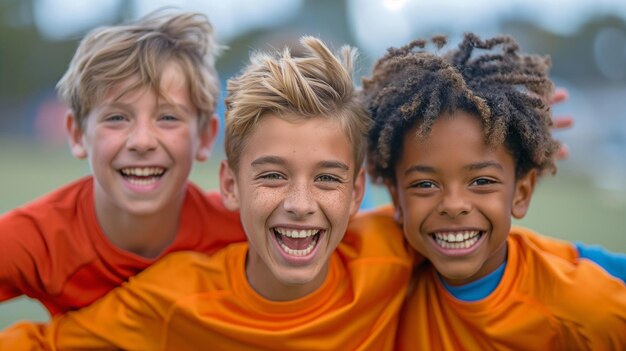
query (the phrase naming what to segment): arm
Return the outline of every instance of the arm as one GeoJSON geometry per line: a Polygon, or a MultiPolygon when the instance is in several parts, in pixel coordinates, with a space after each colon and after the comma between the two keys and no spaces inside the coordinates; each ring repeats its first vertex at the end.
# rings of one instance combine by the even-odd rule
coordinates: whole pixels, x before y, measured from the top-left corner
{"type": "Polygon", "coordinates": [[[77,350],[156,349],[160,339],[162,322],[167,308],[159,296],[149,296],[150,286],[138,281],[116,289],[98,301],[86,308],[53,318],[49,324],[31,323],[19,323],[7,329],[0,334],[0,350],[77,350]]]}
{"type": "Polygon", "coordinates": [[[108,294],[88,307],[56,317],[49,324],[25,323],[17,324],[0,334],[0,350],[28,350],[32,349],[55,350],[91,350],[122,349],[136,350],[141,349],[157,349],[161,341],[169,312],[177,300],[194,292],[197,287],[198,279],[190,279],[190,275],[198,273],[192,261],[199,254],[177,253],[169,255],[123,285],[113,290],[108,294]]]}
{"type": "Polygon", "coordinates": [[[45,261],[45,249],[35,224],[28,220],[27,216],[22,216],[16,211],[12,211],[0,217],[0,302],[25,294],[32,296],[36,295],[37,290],[42,289],[41,283],[43,279],[39,278],[38,266],[43,268],[50,267],[45,261]]]}
{"type": "Polygon", "coordinates": [[[575,246],[578,252],[580,258],[588,259],[601,267],[612,276],[619,279],[624,282],[626,282],[626,254],[622,253],[614,253],[607,250],[603,247],[599,245],[587,245],[576,241],[575,246]]]}
{"type": "Polygon", "coordinates": [[[615,253],[611,252],[599,245],[588,245],[578,242],[574,244],[570,242],[558,239],[540,235],[527,236],[529,240],[542,251],[559,257],[573,263],[578,263],[580,259],[585,259],[590,261],[601,267],[612,276],[626,283],[626,254],[620,253],[615,253]]]}

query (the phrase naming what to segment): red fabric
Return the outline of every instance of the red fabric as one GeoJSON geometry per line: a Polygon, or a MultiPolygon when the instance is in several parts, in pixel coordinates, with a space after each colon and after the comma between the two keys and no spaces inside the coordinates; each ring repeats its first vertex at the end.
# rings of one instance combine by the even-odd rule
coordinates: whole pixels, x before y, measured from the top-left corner
{"type": "Polygon", "coordinates": [[[53,315],[86,306],[149,266],[161,257],[173,251],[191,250],[211,254],[230,243],[245,241],[245,236],[241,227],[238,213],[224,209],[219,193],[206,194],[189,182],[181,211],[180,226],[175,241],[156,259],[147,259],[118,248],[109,241],[99,227],[94,208],[92,177],[86,177],[57,190],[22,207],[4,214],[0,218],[0,302],[24,294],[41,301],[53,315]]]}

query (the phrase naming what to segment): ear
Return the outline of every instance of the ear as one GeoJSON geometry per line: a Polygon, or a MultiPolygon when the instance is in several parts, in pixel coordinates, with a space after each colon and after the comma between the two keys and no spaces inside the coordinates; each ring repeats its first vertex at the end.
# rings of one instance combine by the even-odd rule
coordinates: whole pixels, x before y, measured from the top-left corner
{"type": "Polygon", "coordinates": [[[354,181],[354,186],[352,199],[352,203],[350,209],[350,216],[355,215],[358,211],[361,205],[365,192],[366,180],[365,171],[362,166],[359,170],[357,175],[354,181]]]}
{"type": "Polygon", "coordinates": [[[514,198],[513,199],[512,210],[511,210],[513,218],[519,219],[523,218],[527,213],[537,180],[537,171],[533,169],[521,177],[516,181],[514,198]]]}
{"type": "Polygon", "coordinates": [[[391,197],[394,208],[394,220],[398,225],[403,226],[403,213],[401,205],[399,199],[397,188],[393,181],[389,180],[385,180],[385,184],[391,197]]]}
{"type": "Polygon", "coordinates": [[[66,119],[66,130],[70,146],[71,152],[73,156],[79,159],[84,159],[88,156],[87,151],[85,147],[83,139],[84,133],[83,129],[80,124],[77,120],[72,110],[67,112],[66,119]]]}
{"type": "Polygon", "coordinates": [[[210,156],[211,150],[216,138],[219,125],[217,115],[214,114],[209,118],[200,132],[200,143],[197,150],[196,155],[196,160],[202,162],[207,160],[210,156]]]}
{"type": "Polygon", "coordinates": [[[239,208],[239,197],[237,185],[236,174],[229,165],[228,160],[222,160],[220,167],[219,173],[220,189],[225,207],[229,210],[233,211],[237,211],[239,208]]]}

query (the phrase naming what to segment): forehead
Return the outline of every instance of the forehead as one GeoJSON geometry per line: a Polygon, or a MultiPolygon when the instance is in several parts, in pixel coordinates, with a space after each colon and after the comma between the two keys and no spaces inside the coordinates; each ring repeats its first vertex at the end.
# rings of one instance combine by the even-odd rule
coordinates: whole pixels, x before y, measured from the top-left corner
{"type": "Polygon", "coordinates": [[[280,116],[272,114],[265,114],[247,137],[242,155],[242,163],[250,162],[254,158],[271,155],[277,156],[294,164],[310,164],[322,161],[335,160],[348,164],[350,168],[354,168],[354,151],[346,132],[338,120],[324,117],[314,117],[280,116]]]}
{"type": "Polygon", "coordinates": [[[481,122],[477,116],[460,111],[440,116],[435,121],[429,134],[422,138],[416,138],[416,133],[419,126],[416,126],[404,135],[402,155],[399,163],[405,167],[409,164],[419,163],[421,164],[464,167],[472,163],[494,160],[509,165],[514,168],[513,158],[503,144],[492,146],[486,142],[485,134],[481,122]]]}
{"type": "Polygon", "coordinates": [[[113,84],[105,91],[101,100],[96,102],[96,105],[116,101],[132,100],[138,98],[144,93],[149,92],[158,96],[172,103],[184,105],[186,107],[192,106],[187,76],[181,67],[174,62],[168,62],[163,67],[156,77],[141,77],[138,75],[134,75],[113,84]],[[152,86],[157,81],[159,82],[159,86],[152,86]]]}

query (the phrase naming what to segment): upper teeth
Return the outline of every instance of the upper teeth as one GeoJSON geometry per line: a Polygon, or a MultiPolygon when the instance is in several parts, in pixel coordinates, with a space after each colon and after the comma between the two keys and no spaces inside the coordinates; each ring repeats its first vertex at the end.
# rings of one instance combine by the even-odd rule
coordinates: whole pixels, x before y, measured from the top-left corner
{"type": "Polygon", "coordinates": [[[434,234],[437,240],[444,240],[450,242],[461,242],[475,237],[479,235],[480,231],[461,231],[457,232],[442,232],[434,234]]]}
{"type": "Polygon", "coordinates": [[[275,228],[276,231],[280,234],[288,237],[295,238],[303,238],[311,236],[316,234],[320,231],[318,230],[312,229],[304,230],[300,230],[284,228],[275,228]]]}
{"type": "Polygon", "coordinates": [[[125,168],[121,169],[121,173],[128,176],[130,175],[137,176],[157,176],[163,174],[165,170],[163,168],[157,167],[133,167],[129,168],[125,168]]]}

